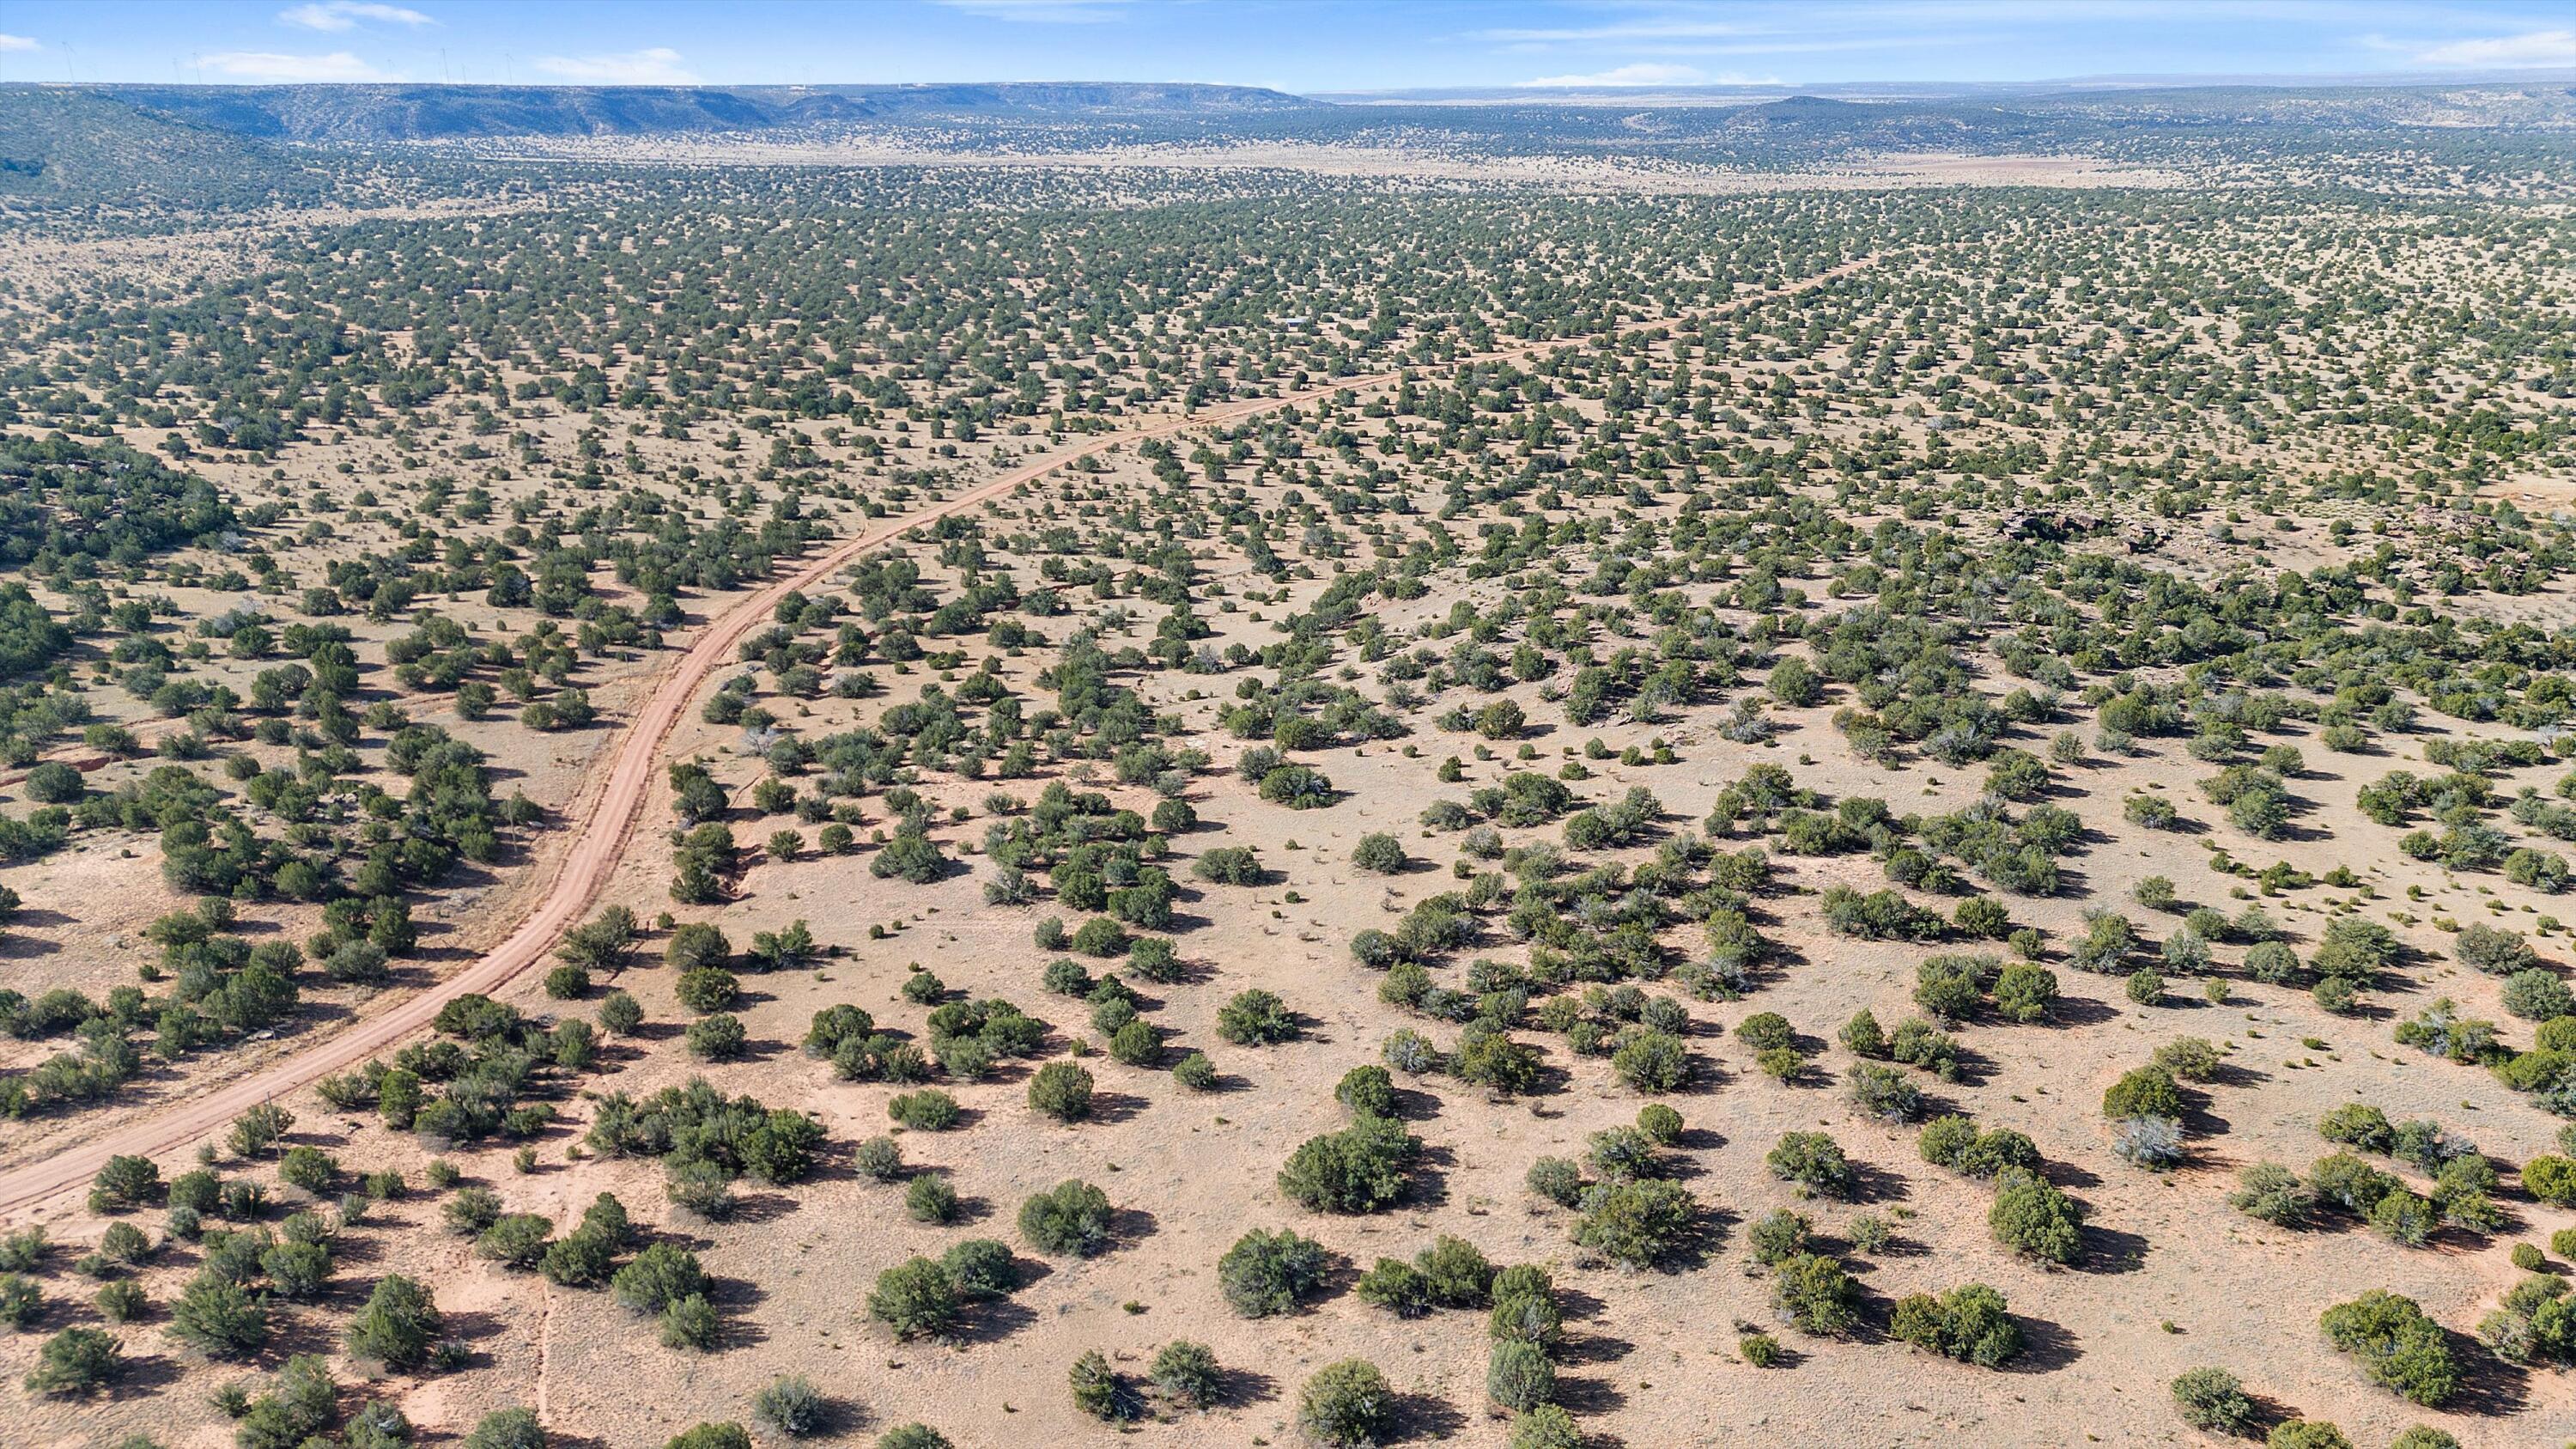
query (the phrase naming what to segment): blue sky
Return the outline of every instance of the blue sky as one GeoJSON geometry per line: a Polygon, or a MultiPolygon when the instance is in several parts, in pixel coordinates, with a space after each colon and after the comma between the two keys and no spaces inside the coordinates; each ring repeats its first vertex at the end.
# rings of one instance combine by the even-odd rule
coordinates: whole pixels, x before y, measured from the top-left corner
{"type": "Polygon", "coordinates": [[[2576,0],[2447,4],[2400,0],[1696,0],[1415,0],[1405,4],[1328,0],[748,0],[725,4],[632,0],[8,0],[0,5],[0,81],[228,82],[401,80],[536,83],[788,83],[1059,79],[1215,81],[1312,92],[1451,87],[2036,80],[2115,75],[2466,74],[2576,65],[2576,0]]]}

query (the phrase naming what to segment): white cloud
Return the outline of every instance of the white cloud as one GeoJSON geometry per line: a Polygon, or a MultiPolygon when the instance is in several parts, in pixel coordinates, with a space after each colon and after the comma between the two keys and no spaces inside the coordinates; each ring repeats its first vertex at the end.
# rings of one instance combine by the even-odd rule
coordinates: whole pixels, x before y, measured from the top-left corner
{"type": "Polygon", "coordinates": [[[1105,3],[1101,0],[938,0],[939,4],[962,11],[991,18],[1028,23],[1080,24],[1110,22],[1124,17],[1117,3],[1105,3]]]}
{"type": "Polygon", "coordinates": [[[1469,39],[1516,45],[1590,44],[1647,40],[1711,40],[1779,33],[1775,28],[1678,18],[1657,18],[1575,27],[1523,28],[1493,28],[1469,33],[1469,39]]]}
{"type": "Polygon", "coordinates": [[[2417,50],[2416,59],[2428,65],[2464,67],[2516,68],[2576,66],[2576,30],[2560,29],[2531,32],[2513,36],[2453,41],[2417,50]]]}
{"type": "Polygon", "coordinates": [[[369,0],[323,0],[319,3],[302,4],[281,12],[277,18],[280,23],[321,31],[337,32],[352,29],[361,20],[418,27],[437,24],[433,18],[419,11],[369,0]]]}
{"type": "Polygon", "coordinates": [[[201,65],[224,75],[247,80],[299,83],[324,82],[368,82],[396,80],[397,76],[379,70],[350,52],[340,51],[322,55],[304,55],[258,52],[227,52],[205,56],[201,65]]]}
{"type": "Polygon", "coordinates": [[[0,34],[0,52],[21,52],[41,49],[39,43],[31,38],[8,34],[0,34]]]}
{"type": "Polygon", "coordinates": [[[626,52],[575,57],[549,56],[534,61],[536,69],[575,83],[598,85],[684,85],[697,83],[698,77],[683,67],[681,53],[665,46],[626,52]]]}

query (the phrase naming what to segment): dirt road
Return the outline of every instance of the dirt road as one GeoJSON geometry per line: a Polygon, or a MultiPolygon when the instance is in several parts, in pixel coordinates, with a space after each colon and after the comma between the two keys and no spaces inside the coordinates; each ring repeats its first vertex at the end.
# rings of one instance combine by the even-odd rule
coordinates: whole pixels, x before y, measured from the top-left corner
{"type": "MultiPolygon", "coordinates": [[[[571,813],[574,842],[558,863],[555,881],[514,932],[478,961],[444,980],[253,1074],[0,1175],[0,1216],[15,1218],[86,1187],[112,1155],[163,1157],[220,1131],[242,1112],[356,1065],[427,1029],[445,1003],[467,993],[495,994],[548,959],[551,946],[589,911],[614,873],[651,795],[663,744],[708,676],[732,666],[738,641],[769,622],[774,605],[790,591],[815,588],[857,558],[914,528],[992,501],[1081,458],[1202,427],[1228,424],[1332,396],[1395,386],[1401,374],[1390,371],[1340,379],[1292,394],[1222,405],[1132,430],[1093,436],[946,499],[848,539],[732,604],[677,658],[635,717],[602,785],[571,813]]],[[[1876,262],[1872,254],[1789,284],[1694,313],[1625,324],[1630,332],[1711,318],[1828,284],[1876,262]]],[[[1510,361],[1581,343],[1581,339],[1554,339],[1481,353],[1465,362],[1510,361]]]]}

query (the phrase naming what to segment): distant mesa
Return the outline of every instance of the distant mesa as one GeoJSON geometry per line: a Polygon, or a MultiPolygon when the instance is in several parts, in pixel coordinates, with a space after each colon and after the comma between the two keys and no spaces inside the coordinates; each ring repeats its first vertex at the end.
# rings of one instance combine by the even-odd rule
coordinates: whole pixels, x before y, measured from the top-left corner
{"type": "Polygon", "coordinates": [[[776,130],[822,124],[962,118],[1073,118],[1215,116],[1314,109],[1322,103],[1261,88],[1177,83],[1027,83],[706,87],[479,86],[424,84],[233,86],[114,85],[90,89],[141,111],[240,136],[274,140],[329,142],[411,141],[512,136],[637,136],[776,130]]]}

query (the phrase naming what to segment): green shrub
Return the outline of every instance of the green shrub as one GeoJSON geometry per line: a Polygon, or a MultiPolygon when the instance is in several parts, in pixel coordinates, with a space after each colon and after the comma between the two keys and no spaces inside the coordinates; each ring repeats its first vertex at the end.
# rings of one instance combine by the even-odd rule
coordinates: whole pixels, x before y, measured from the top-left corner
{"type": "Polygon", "coordinates": [[[904,1263],[881,1271],[867,1298],[869,1318],[886,1325],[900,1339],[943,1335],[953,1326],[960,1310],[960,1293],[954,1280],[943,1264],[918,1255],[904,1263]]]}
{"type": "Polygon", "coordinates": [[[478,1256],[510,1268],[525,1269],[534,1267],[544,1255],[552,1235],[552,1222],[538,1213],[506,1214],[497,1220],[477,1238],[475,1246],[478,1256]]]}
{"type": "Polygon", "coordinates": [[[2492,975],[2507,975],[2536,966],[2536,953],[2520,933],[2473,922],[2459,932],[2453,943],[2455,959],[2477,971],[2492,975]]]}
{"type": "Polygon", "coordinates": [[[2304,1223],[2316,1204],[2316,1193],[2290,1169],[2271,1162],[2256,1162],[2239,1169],[2237,1190],[2229,1195],[2229,1205],[2248,1215],[2279,1226],[2294,1227],[2304,1223]]]}
{"type": "Polygon", "coordinates": [[[1748,1246],[1756,1262],[1766,1266],[1773,1266],[1807,1251],[1812,1228],[1805,1217],[1785,1209],[1775,1209],[1756,1221],[1747,1234],[1748,1246]]]}
{"type": "Polygon", "coordinates": [[[1160,1347],[1148,1366],[1147,1377],[1170,1403],[1199,1410],[1213,1406],[1223,1394],[1221,1373],[1213,1352],[1204,1345],[1188,1340],[1174,1340],[1160,1347]]]}
{"type": "Polygon", "coordinates": [[[1151,1066],[1162,1053],[1162,1037],[1159,1029],[1143,1019],[1132,1019],[1115,1029],[1107,1046],[1110,1056],[1124,1065],[1139,1067],[1151,1066]]]}
{"type": "Polygon", "coordinates": [[[1301,1032],[1294,1016],[1279,997],[1268,991],[1255,988],[1239,993],[1221,1008],[1218,1023],[1219,1035],[1230,1043],[1249,1046],[1275,1044],[1296,1039],[1301,1032]]]}
{"type": "Polygon", "coordinates": [[[1500,1407],[1518,1413],[1551,1401],[1555,1393],[1555,1371],[1544,1350],[1536,1345],[1521,1341],[1505,1340],[1494,1343],[1490,1348],[1487,1384],[1489,1398],[1500,1407]]]}
{"type": "Polygon", "coordinates": [[[2255,981],[2273,985],[2287,985],[2296,980],[2300,967],[2295,951],[2285,943],[2277,941],[2262,941],[2248,948],[2244,960],[2246,972],[2255,981]]]}
{"type": "Polygon", "coordinates": [[[1077,1358],[1068,1375],[1071,1393],[1077,1409],[1096,1418],[1111,1422],[1124,1422],[1140,1416],[1141,1407],[1103,1355],[1095,1349],[1086,1351],[1077,1358]]]}
{"type": "Polygon", "coordinates": [[[1394,1421],[1394,1393],[1379,1369],[1365,1360],[1347,1359],[1324,1367],[1308,1379],[1301,1392],[1295,1420],[1298,1430],[1321,1449],[1372,1449],[1390,1434],[1394,1421]]]}
{"type": "Polygon", "coordinates": [[[91,1211],[104,1214],[157,1204],[165,1198],[167,1192],[157,1165],[142,1156],[116,1156],[110,1158],[94,1180],[89,1196],[91,1211]]]}
{"type": "Polygon", "coordinates": [[[939,1132],[953,1128],[961,1120],[962,1110],[952,1095],[935,1088],[926,1088],[897,1095],[888,1100],[888,1116],[908,1130],[939,1132]]]}
{"type": "Polygon", "coordinates": [[[183,1343],[213,1359],[247,1358],[266,1344],[270,1330],[268,1310],[237,1283],[212,1272],[200,1272],[172,1303],[170,1333],[183,1343]]]}
{"type": "Polygon", "coordinates": [[[727,1421],[711,1423],[702,1422],[667,1441],[663,1449],[753,1449],[752,1437],[738,1424],[727,1421]]]}
{"type": "Polygon", "coordinates": [[[1409,860],[1402,844],[1391,834],[1374,833],[1362,836],[1350,857],[1355,868],[1374,874],[1395,874],[1404,870],[1409,860]]]}
{"type": "Polygon", "coordinates": [[[1998,1243],[2023,1255],[2061,1264],[2072,1264],[2081,1253],[2083,1210],[2061,1191],[2029,1170],[2009,1167],[1997,1176],[1998,1191],[1989,1213],[1989,1227],[1998,1243]]]}
{"type": "Polygon", "coordinates": [[[1396,1099],[1391,1076],[1385,1067],[1374,1065],[1366,1065],[1350,1069],[1335,1088],[1335,1099],[1355,1116],[1391,1119],[1395,1117],[1396,1099]]]}
{"type": "Polygon", "coordinates": [[[1247,847],[1227,846],[1213,848],[1202,853],[1193,864],[1192,874],[1201,880],[1230,885],[1258,885],[1264,875],[1255,852],[1247,847]]]}
{"type": "Polygon", "coordinates": [[[1582,1170],[1572,1161],[1561,1157],[1543,1156],[1532,1163],[1524,1179],[1531,1192],[1563,1207],[1575,1207],[1583,1186],[1582,1170]]]}
{"type": "Polygon", "coordinates": [[[1858,1188],[1858,1175],[1836,1142],[1825,1133],[1795,1132],[1786,1134],[1765,1158],[1772,1175],[1797,1184],[1805,1191],[1848,1200],[1858,1188]]]}
{"type": "Polygon", "coordinates": [[[2442,1331],[2409,1297],[2373,1289],[2325,1311],[2319,1320],[2328,1340],[2337,1349],[2353,1356],[2371,1380],[2416,1403],[2437,1407],[2450,1399],[2460,1386],[2461,1376],[2442,1331]]]}
{"type": "Polygon", "coordinates": [[[1697,1222],[1699,1206],[1689,1192],[1672,1182],[1650,1180],[1594,1186],[1581,1199],[1583,1215],[1574,1227],[1574,1240],[1613,1262],[1638,1269],[1654,1265],[1681,1246],[1697,1222]]]}
{"type": "Polygon", "coordinates": [[[603,1030],[614,1036],[631,1035],[644,1020],[640,1003],[629,993],[620,989],[603,998],[598,1013],[599,1024],[603,1030]]]}
{"type": "Polygon", "coordinates": [[[753,1401],[754,1416],[775,1432],[788,1437],[801,1437],[822,1432],[828,1429],[831,1415],[829,1402],[811,1380],[801,1375],[790,1374],[779,1378],[757,1392],[753,1401]]]}
{"type": "Polygon", "coordinates": [[[1097,958],[1110,958],[1124,953],[1132,941],[1127,931],[1116,920],[1103,916],[1091,918],[1074,931],[1069,941],[1070,949],[1097,958]]]}
{"type": "Polygon", "coordinates": [[[694,1253],[668,1241],[650,1244],[611,1278],[611,1295],[627,1309],[641,1315],[661,1314],[674,1302],[692,1295],[704,1295],[709,1283],[694,1253]]]}
{"type": "Polygon", "coordinates": [[[702,1294],[691,1294],[671,1304],[663,1311],[658,1324],[658,1340],[665,1348],[707,1351],[715,1347],[721,1332],[721,1321],[710,1300],[702,1294]]]}
{"type": "MultiPolygon", "coordinates": [[[[1536,1050],[1509,1039],[1503,1032],[1479,1024],[1471,1026],[1449,1064],[1451,1073],[1458,1081],[1485,1088],[1490,1099],[1501,1099],[1533,1090],[1539,1082],[1540,1061],[1536,1050]]],[[[1395,1039],[1389,1039],[1390,1064],[1407,1070],[1406,1064],[1394,1054],[1395,1039]]]]}
{"type": "Polygon", "coordinates": [[[729,1010],[740,998],[740,980],[731,972],[720,967],[706,966],[684,972],[676,979],[675,992],[681,1004],[702,1015],[729,1010]]]}
{"type": "Polygon", "coordinates": [[[1622,1083],[1639,1092],[1660,1093],[1678,1090],[1689,1081],[1691,1066],[1688,1052],[1678,1035],[1650,1028],[1637,1028],[1624,1032],[1611,1058],[1612,1068],[1622,1083]]]}
{"type": "Polygon", "coordinates": [[[2514,972],[2508,978],[2502,991],[2502,1003],[2509,1014],[2521,1020],[2544,1021],[2576,1012],[2576,994],[2554,974],[2544,969],[2532,968],[2514,972]]]}
{"type": "Polygon", "coordinates": [[[1020,1285],[1020,1271],[1016,1260],[1006,1245],[991,1239],[967,1239],[952,1245],[940,1261],[962,1301],[981,1301],[1006,1296],[1020,1285]]]}
{"type": "Polygon", "coordinates": [[[2102,1111],[2105,1117],[2115,1122],[2140,1117],[2182,1118],[2186,1105],[2172,1074],[2163,1067],[2151,1065],[2127,1072],[2105,1092],[2102,1111]]]}
{"type": "Polygon", "coordinates": [[[933,1224],[945,1224],[954,1220],[959,1208],[959,1196],[954,1187],[944,1178],[931,1173],[923,1173],[911,1179],[906,1188],[905,1203],[907,1215],[915,1221],[933,1224]]]}
{"type": "Polygon", "coordinates": [[[69,1327],[50,1337],[38,1350],[35,1366],[25,1376],[23,1382],[29,1393],[52,1397],[85,1397],[107,1389],[123,1378],[129,1367],[114,1336],[94,1328],[69,1327]]]}
{"type": "Polygon", "coordinates": [[[1837,1336],[1848,1333],[1859,1323],[1857,1286],[1838,1260],[1824,1254],[1802,1253],[1783,1260],[1774,1268],[1773,1305],[1784,1319],[1806,1332],[1821,1336],[1837,1336]]]}
{"type": "Polygon", "coordinates": [[[2525,1190],[2539,1201],[2561,1207],[2576,1206],[2576,1158],[2543,1153],[2524,1163],[2521,1175],[2525,1190]]]}
{"type": "Polygon", "coordinates": [[[1354,1284],[1354,1294],[1363,1302],[1401,1317],[1416,1317],[1429,1311],[1431,1304],[1429,1289],[1421,1273],[1411,1265],[1399,1259],[1382,1257],[1354,1284]]]}
{"type": "Polygon", "coordinates": [[[1446,1308],[1483,1308],[1489,1303],[1495,1270],[1480,1249],[1460,1238],[1443,1234],[1415,1257],[1414,1266],[1421,1277],[1432,1302],[1446,1308]]]}
{"type": "Polygon", "coordinates": [[[1067,1123],[1086,1119],[1092,1110],[1093,1079],[1090,1073],[1068,1062],[1050,1062],[1043,1066],[1031,1077],[1027,1092],[1030,1107],[1045,1115],[1067,1123]]]}
{"type": "Polygon", "coordinates": [[[1563,1315],[1545,1269],[1532,1265],[1521,1265],[1498,1272],[1490,1289],[1493,1305],[1488,1316],[1488,1333],[1492,1339],[1527,1342],[1547,1349],[1562,1339],[1563,1315]]]}
{"type": "Polygon", "coordinates": [[[2169,1391],[2179,1416],[2191,1427],[2229,1436],[2245,1434],[2255,1424],[2255,1408],[2236,1375],[2218,1367],[2203,1367],[2185,1371],[2170,1382],[2169,1391]]]}
{"type": "Polygon", "coordinates": [[[2024,1023],[2036,1023],[2047,1019],[2059,994],[2059,984],[2053,971],[2028,963],[2016,963],[2002,968],[1994,983],[1993,996],[1997,1013],[2008,1020],[2024,1023]]]}
{"type": "Polygon", "coordinates": [[[413,1279],[397,1274],[378,1280],[365,1306],[347,1330],[345,1341],[352,1356],[381,1363],[393,1369],[410,1369],[426,1361],[442,1330],[442,1318],[430,1294],[413,1279]]]}
{"type": "Polygon", "coordinates": [[[250,1402],[235,1436],[239,1449],[294,1449],[333,1427],[339,1419],[339,1388],[330,1375],[327,1362],[318,1355],[299,1355],[289,1359],[273,1379],[270,1390],[250,1402]]]}
{"type": "Polygon", "coordinates": [[[1090,1256],[1107,1247],[1114,1213],[1106,1194],[1094,1185],[1070,1179],[1028,1198],[1020,1208],[1017,1221],[1021,1236],[1040,1251],[1061,1255],[1090,1256]]]}
{"type": "Polygon", "coordinates": [[[2017,1356],[2023,1343],[2002,1295],[1985,1285],[1972,1283],[1938,1296],[1916,1293],[1899,1300],[1892,1313],[1891,1334],[1922,1349],[1990,1368],[1997,1367],[2017,1356]]]}
{"type": "Polygon", "coordinates": [[[94,1297],[94,1302],[102,1317],[110,1323],[123,1324],[138,1320],[149,1310],[149,1299],[140,1285],[131,1279],[119,1278],[103,1284],[94,1297]]]}
{"type": "Polygon", "coordinates": [[[729,1061],[740,1057],[748,1044],[746,1027],[739,1017],[729,1014],[707,1016],[688,1025],[684,1034],[685,1046],[692,1056],[705,1061],[729,1061]]]}
{"type": "Polygon", "coordinates": [[[2308,1183],[2315,1195],[2365,1219],[2381,1199],[2401,1186],[2398,1180],[2349,1152],[2338,1152],[2319,1159],[2309,1168],[2308,1183]]]}
{"type": "Polygon", "coordinates": [[[1361,1117],[1343,1130],[1311,1138],[1295,1150],[1276,1178],[1281,1191],[1291,1200],[1312,1210],[1351,1214],[1379,1211],[1401,1200],[1409,1184],[1407,1172],[1421,1145],[1400,1123],[1380,1117],[1361,1117]]]}
{"type": "Polygon", "coordinates": [[[1257,1229],[1247,1232],[1218,1259],[1218,1274],[1221,1292],[1238,1316],[1260,1318],[1291,1312],[1321,1287],[1329,1260],[1322,1246],[1291,1231],[1270,1232],[1257,1229]]]}
{"type": "Polygon", "coordinates": [[[511,1408],[491,1412],[483,1416],[464,1437],[462,1449],[547,1449],[550,1439],[534,1412],[526,1408],[511,1408]]]}

